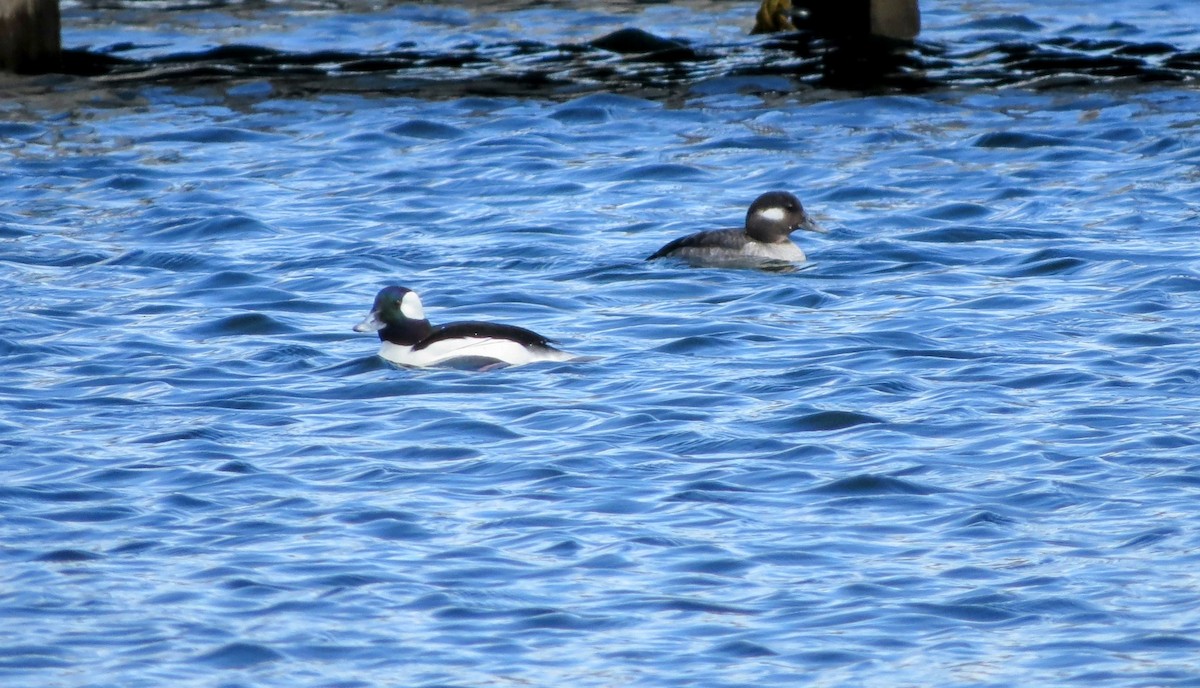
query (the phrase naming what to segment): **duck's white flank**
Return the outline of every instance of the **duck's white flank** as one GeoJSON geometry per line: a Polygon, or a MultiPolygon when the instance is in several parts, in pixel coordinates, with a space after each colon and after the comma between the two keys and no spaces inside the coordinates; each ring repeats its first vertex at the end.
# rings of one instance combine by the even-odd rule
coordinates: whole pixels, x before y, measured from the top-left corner
{"type": "Polygon", "coordinates": [[[417,367],[433,366],[458,358],[473,357],[494,359],[514,366],[546,361],[568,361],[574,357],[569,353],[545,347],[527,347],[512,340],[484,337],[472,337],[439,341],[416,351],[410,346],[383,341],[378,355],[389,361],[402,365],[417,367]]]}
{"type": "Polygon", "coordinates": [[[790,241],[778,243],[766,243],[755,241],[748,241],[739,248],[703,247],[685,247],[677,250],[672,254],[685,260],[714,265],[732,265],[751,264],[767,261],[775,261],[795,263],[806,262],[806,255],[797,245],[790,241]]]}

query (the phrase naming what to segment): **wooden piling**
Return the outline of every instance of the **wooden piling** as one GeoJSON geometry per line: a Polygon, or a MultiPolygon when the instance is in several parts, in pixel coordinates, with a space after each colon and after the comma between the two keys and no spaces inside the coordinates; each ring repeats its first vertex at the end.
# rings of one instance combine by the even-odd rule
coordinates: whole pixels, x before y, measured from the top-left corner
{"type": "Polygon", "coordinates": [[[870,0],[870,34],[900,40],[913,40],[920,32],[920,17],[918,0],[870,0]]]}
{"type": "Polygon", "coordinates": [[[919,0],[762,0],[752,33],[768,33],[782,31],[792,31],[799,28],[824,36],[838,38],[851,38],[874,36],[903,41],[913,41],[920,32],[919,0]],[[798,21],[793,26],[792,17],[797,17],[798,21]]]}
{"type": "Polygon", "coordinates": [[[0,0],[0,70],[21,73],[40,73],[59,69],[61,62],[61,32],[58,0],[0,0]]]}

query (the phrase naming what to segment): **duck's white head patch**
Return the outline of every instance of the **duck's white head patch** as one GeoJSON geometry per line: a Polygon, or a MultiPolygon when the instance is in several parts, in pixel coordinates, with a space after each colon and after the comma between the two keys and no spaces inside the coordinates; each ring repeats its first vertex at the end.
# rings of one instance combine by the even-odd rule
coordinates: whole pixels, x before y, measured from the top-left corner
{"type": "Polygon", "coordinates": [[[402,297],[400,308],[401,313],[407,318],[413,320],[424,320],[425,316],[422,304],[419,298],[415,292],[409,291],[402,297]]]}
{"type": "Polygon", "coordinates": [[[780,207],[771,207],[757,211],[758,216],[770,221],[777,222],[784,220],[786,213],[784,209],[780,207]]]}

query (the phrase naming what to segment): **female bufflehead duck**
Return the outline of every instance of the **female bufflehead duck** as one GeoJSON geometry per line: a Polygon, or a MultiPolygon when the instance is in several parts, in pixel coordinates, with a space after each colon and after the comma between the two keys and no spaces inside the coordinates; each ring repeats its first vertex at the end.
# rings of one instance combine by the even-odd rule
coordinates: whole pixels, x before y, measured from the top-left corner
{"type": "Polygon", "coordinates": [[[377,332],[381,341],[380,356],[389,361],[407,366],[426,367],[458,360],[486,367],[499,363],[517,365],[540,361],[565,361],[574,358],[569,354],[553,347],[548,339],[527,329],[508,325],[479,322],[457,322],[433,327],[426,318],[420,299],[415,292],[401,286],[389,286],[378,292],[371,311],[365,319],[353,328],[355,332],[377,332]]]}
{"type": "Polygon", "coordinates": [[[698,265],[757,265],[782,262],[798,263],[806,260],[805,254],[788,236],[797,229],[821,232],[825,231],[807,215],[797,197],[785,191],[770,191],[759,196],[748,209],[744,228],[704,231],[679,238],[665,245],[646,260],[652,260],[664,257],[676,257],[698,265]]]}

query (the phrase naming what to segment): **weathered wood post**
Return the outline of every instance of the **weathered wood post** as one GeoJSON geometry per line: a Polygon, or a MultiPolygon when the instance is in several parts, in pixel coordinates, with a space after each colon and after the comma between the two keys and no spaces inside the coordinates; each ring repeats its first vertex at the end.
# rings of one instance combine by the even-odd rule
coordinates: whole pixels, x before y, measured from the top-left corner
{"type": "Polygon", "coordinates": [[[61,33],[58,0],[0,0],[0,70],[22,73],[36,73],[57,70],[61,63],[61,33]]]}
{"type": "Polygon", "coordinates": [[[920,29],[920,17],[918,0],[871,0],[870,7],[870,34],[887,37],[899,40],[914,40],[919,33],[920,29]]]}
{"type": "Polygon", "coordinates": [[[762,0],[752,33],[766,33],[795,30],[792,19],[794,13],[798,12],[805,18],[802,23],[805,28],[827,36],[844,37],[875,36],[904,41],[913,41],[920,32],[919,0],[810,0],[762,0]]]}

